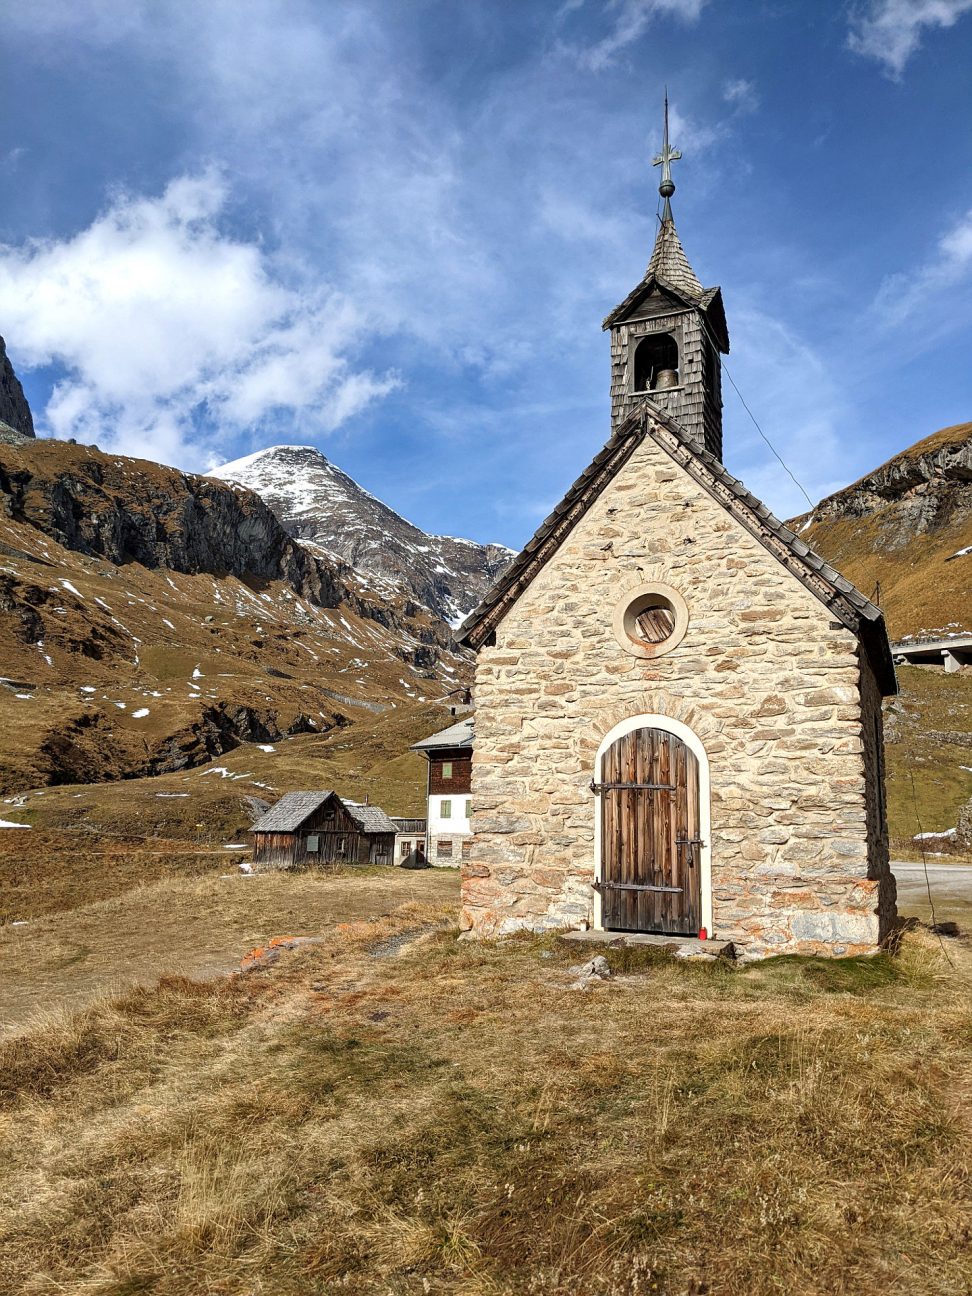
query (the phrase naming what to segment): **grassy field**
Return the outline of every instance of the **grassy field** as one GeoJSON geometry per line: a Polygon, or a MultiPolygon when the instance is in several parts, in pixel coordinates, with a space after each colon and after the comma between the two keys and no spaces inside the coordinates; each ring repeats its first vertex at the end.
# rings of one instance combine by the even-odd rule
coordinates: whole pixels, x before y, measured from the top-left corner
{"type": "MultiPolygon", "coordinates": [[[[915,666],[897,667],[900,695],[885,706],[888,815],[893,855],[915,858],[914,835],[920,832],[941,832],[955,827],[961,807],[972,799],[972,673],[964,672],[954,675],[915,666]]],[[[948,849],[948,843],[928,844],[929,850],[948,849]]]]}
{"type": "MultiPolygon", "coordinates": [[[[139,854],[119,854],[128,861],[129,886],[71,907],[43,913],[24,923],[0,924],[0,1037],[20,1029],[39,1004],[47,1011],[85,1005],[105,993],[106,988],[126,989],[134,984],[151,985],[163,974],[187,974],[200,979],[234,972],[247,952],[277,937],[324,934],[338,923],[375,918],[413,900],[457,904],[458,877],[451,869],[417,873],[391,868],[361,868],[345,873],[240,875],[234,859],[193,858],[186,864],[167,859],[165,876],[139,878],[139,854]]],[[[91,868],[92,876],[103,861],[95,861],[91,868]]]]}
{"type": "Polygon", "coordinates": [[[486,946],[456,941],[448,876],[425,873],[411,881],[415,895],[389,917],[368,919],[350,879],[329,879],[332,911],[360,918],[326,927],[326,943],[289,953],[272,969],[202,983],[177,977],[41,1021],[0,1048],[0,1229],[0,1290],[21,1293],[133,1294],[500,1293],[673,1293],[964,1293],[972,1281],[972,1048],[969,947],[962,941],[939,943],[921,930],[906,935],[900,956],[833,962],[783,958],[747,968],[681,963],[653,950],[611,951],[615,977],[587,992],[571,991],[567,965],[579,956],[551,936],[486,946]]]}

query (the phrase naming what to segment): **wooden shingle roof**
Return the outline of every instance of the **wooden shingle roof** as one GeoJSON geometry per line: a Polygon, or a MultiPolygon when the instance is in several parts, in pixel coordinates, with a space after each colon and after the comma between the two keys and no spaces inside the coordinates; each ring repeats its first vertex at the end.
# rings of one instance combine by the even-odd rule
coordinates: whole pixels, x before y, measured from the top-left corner
{"type": "Polygon", "coordinates": [[[512,563],[459,628],[457,640],[477,649],[557,550],[571,530],[648,435],[710,495],[734,517],[831,611],[835,619],[857,634],[868,655],[884,696],[898,691],[884,619],[879,608],[771,513],[717,458],[702,448],[674,421],[645,396],[638,408],[625,420],[512,563]]]}
{"type": "Polygon", "coordinates": [[[251,832],[288,832],[295,831],[334,794],[331,790],[317,792],[303,791],[287,793],[264,814],[251,828],[251,832]]]}
{"type": "Polygon", "coordinates": [[[729,339],[720,287],[703,288],[690,264],[682,246],[673,221],[667,220],[660,225],[653,251],[643,278],[621,303],[605,317],[601,328],[607,329],[635,314],[644,299],[656,288],[673,297],[685,308],[695,308],[704,315],[714,340],[724,354],[729,353],[729,339]]]}
{"type": "Polygon", "coordinates": [[[652,254],[646,270],[645,277],[653,276],[666,282],[689,297],[697,300],[702,297],[704,291],[688,260],[672,220],[662,221],[658,232],[652,254]]]}
{"type": "Polygon", "coordinates": [[[398,831],[396,825],[388,815],[378,806],[356,804],[345,801],[344,806],[348,813],[357,823],[364,833],[394,833],[398,831]]]}

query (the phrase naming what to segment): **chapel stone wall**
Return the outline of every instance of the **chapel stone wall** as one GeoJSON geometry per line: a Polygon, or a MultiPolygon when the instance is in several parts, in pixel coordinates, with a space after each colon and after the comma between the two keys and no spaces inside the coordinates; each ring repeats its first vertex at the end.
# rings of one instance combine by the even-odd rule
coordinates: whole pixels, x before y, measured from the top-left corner
{"type": "Polygon", "coordinates": [[[462,925],[474,935],[581,926],[594,918],[594,798],[589,786],[599,743],[616,724],[634,714],[661,714],[688,724],[704,744],[711,772],[713,935],[750,952],[858,953],[873,949],[882,932],[873,827],[869,837],[859,649],[856,637],[648,436],[497,627],[495,646],[480,648],[476,678],[477,714],[472,786],[474,838],[462,881],[462,925]],[[630,656],[613,637],[612,612],[625,591],[654,580],[674,586],[689,604],[689,628],[678,648],[652,661],[630,656]]]}

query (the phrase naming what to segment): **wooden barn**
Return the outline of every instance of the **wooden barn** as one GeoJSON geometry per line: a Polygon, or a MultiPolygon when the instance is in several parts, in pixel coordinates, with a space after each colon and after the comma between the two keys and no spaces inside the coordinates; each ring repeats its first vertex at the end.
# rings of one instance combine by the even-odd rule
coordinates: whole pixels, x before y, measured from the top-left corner
{"type": "Polygon", "coordinates": [[[379,807],[363,805],[344,801],[333,791],[289,792],[251,827],[254,842],[253,863],[259,869],[293,869],[339,863],[365,864],[372,863],[392,864],[394,857],[395,825],[379,807]]]}

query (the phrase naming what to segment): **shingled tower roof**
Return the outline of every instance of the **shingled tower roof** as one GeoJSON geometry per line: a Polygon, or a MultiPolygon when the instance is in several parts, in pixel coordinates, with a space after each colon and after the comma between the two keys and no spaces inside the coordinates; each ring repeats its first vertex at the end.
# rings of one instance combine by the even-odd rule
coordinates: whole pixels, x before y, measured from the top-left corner
{"type": "Polygon", "coordinates": [[[666,92],[663,143],[662,149],[652,164],[661,167],[659,194],[663,200],[656,239],[643,279],[603,321],[603,328],[607,329],[624,323],[639,311],[651,293],[658,290],[679,300],[684,307],[697,309],[701,312],[719,350],[726,354],[730,348],[720,288],[716,287],[705,289],[690,264],[675,227],[671,204],[675,188],[671,173],[671,163],[681,159],[682,153],[669,145],[668,100],[666,92]]]}
{"type": "Polygon", "coordinates": [[[700,301],[704,294],[704,289],[694,272],[685,253],[676,230],[674,222],[670,215],[663,220],[659,228],[652,254],[645,273],[645,280],[657,279],[674,288],[688,298],[700,301]]]}

